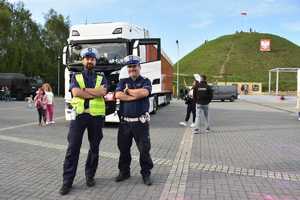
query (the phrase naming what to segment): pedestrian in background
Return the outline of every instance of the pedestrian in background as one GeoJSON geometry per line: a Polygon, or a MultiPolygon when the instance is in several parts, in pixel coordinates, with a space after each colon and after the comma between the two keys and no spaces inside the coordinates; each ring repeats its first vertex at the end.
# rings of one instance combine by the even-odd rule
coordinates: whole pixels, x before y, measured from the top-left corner
{"type": "Polygon", "coordinates": [[[210,130],[208,114],[209,106],[208,107],[209,104],[212,100],[213,96],[213,92],[212,88],[208,85],[205,75],[201,75],[200,79],[199,80],[194,88],[194,92],[193,97],[196,103],[196,123],[195,128],[193,131],[193,133],[197,134],[201,132],[200,131],[201,114],[202,112],[204,117],[205,123],[205,132],[207,132],[207,134],[210,130]]]}
{"type": "Polygon", "coordinates": [[[33,107],[34,100],[33,99],[33,95],[29,95],[31,96],[25,98],[25,100],[27,103],[27,107],[28,109],[32,109],[33,107]]]}
{"type": "Polygon", "coordinates": [[[4,93],[5,101],[11,101],[11,93],[10,89],[6,86],[4,88],[4,93]]]}
{"type": "Polygon", "coordinates": [[[47,98],[45,94],[45,91],[41,88],[39,88],[34,99],[35,106],[38,112],[38,115],[39,125],[42,126],[45,124],[46,124],[46,112],[47,102],[47,98]],[[42,123],[42,119],[44,123],[43,125],[42,123]]]}
{"type": "Polygon", "coordinates": [[[191,128],[195,127],[196,111],[196,106],[195,102],[193,98],[193,89],[196,84],[196,80],[194,80],[193,85],[193,86],[188,93],[184,98],[185,104],[187,105],[187,109],[186,114],[185,121],[179,123],[179,125],[183,126],[187,126],[187,124],[190,118],[191,113],[193,118],[193,120],[191,125],[190,126],[191,128]]]}
{"type": "Polygon", "coordinates": [[[0,90],[0,100],[4,100],[5,98],[4,92],[5,90],[3,85],[0,90]]]}
{"type": "Polygon", "coordinates": [[[43,88],[45,92],[45,94],[47,98],[46,112],[47,120],[46,124],[54,124],[55,122],[53,118],[54,112],[54,95],[52,91],[52,89],[49,83],[45,83],[44,85],[43,83],[43,88]]]}

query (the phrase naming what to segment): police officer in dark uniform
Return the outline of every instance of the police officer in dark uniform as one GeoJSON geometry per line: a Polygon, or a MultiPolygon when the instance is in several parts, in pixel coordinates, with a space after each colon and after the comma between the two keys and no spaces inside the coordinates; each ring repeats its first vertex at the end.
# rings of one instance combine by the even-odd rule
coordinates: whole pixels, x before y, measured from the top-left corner
{"type": "Polygon", "coordinates": [[[96,49],[92,48],[82,50],[81,55],[83,58],[84,71],[81,73],[74,74],[71,80],[70,88],[73,97],[71,103],[73,107],[74,115],[74,119],[71,120],[68,136],[68,145],[63,168],[63,184],[59,192],[62,196],[70,192],[76,173],[80,150],[85,129],[88,129],[88,138],[90,145],[90,150],[89,150],[85,168],[86,182],[87,186],[91,187],[95,185],[94,177],[98,166],[99,152],[99,144],[103,137],[102,129],[105,113],[105,104],[103,96],[105,96],[107,87],[105,78],[94,71],[94,67],[96,64],[96,60],[98,53],[96,49]]]}
{"type": "Polygon", "coordinates": [[[119,174],[116,178],[116,182],[124,181],[130,177],[131,151],[132,141],[134,138],[140,153],[140,158],[141,174],[145,185],[152,185],[152,181],[150,177],[153,164],[150,154],[151,145],[150,142],[149,127],[150,115],[148,114],[149,106],[149,96],[151,93],[152,88],[150,80],[141,76],[140,71],[140,57],[131,55],[124,58],[126,64],[128,69],[129,78],[121,79],[116,89],[116,98],[120,100],[120,111],[119,109],[120,123],[118,133],[118,146],[120,153],[118,168],[119,168],[119,174]]]}

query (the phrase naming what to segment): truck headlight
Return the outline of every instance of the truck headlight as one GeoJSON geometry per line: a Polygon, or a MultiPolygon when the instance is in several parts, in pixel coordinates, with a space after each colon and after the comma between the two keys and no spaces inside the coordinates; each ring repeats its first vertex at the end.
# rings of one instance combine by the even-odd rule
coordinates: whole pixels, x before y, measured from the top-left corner
{"type": "Polygon", "coordinates": [[[112,34],[121,34],[122,32],[122,28],[116,28],[113,32],[112,34]]]}
{"type": "Polygon", "coordinates": [[[80,36],[80,35],[79,31],[75,30],[72,30],[72,36],[80,36]]]}

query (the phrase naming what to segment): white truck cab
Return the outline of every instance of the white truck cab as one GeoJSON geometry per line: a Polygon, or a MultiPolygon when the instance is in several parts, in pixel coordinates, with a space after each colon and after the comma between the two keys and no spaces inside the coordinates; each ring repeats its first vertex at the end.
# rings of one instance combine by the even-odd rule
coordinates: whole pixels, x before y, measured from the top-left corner
{"type": "Polygon", "coordinates": [[[71,76],[75,73],[81,72],[83,68],[80,55],[81,50],[85,48],[92,47],[97,49],[100,55],[100,59],[98,59],[95,67],[95,71],[104,75],[108,82],[108,93],[105,97],[106,105],[106,122],[119,122],[117,101],[114,97],[115,88],[120,79],[128,77],[127,68],[124,64],[124,57],[131,54],[136,55],[141,57],[141,75],[148,78],[152,83],[152,93],[150,99],[150,107],[149,112],[154,113],[157,109],[159,105],[170,103],[172,93],[172,89],[164,87],[165,83],[172,86],[172,65],[170,59],[161,51],[160,38],[149,38],[149,32],[145,29],[138,26],[122,22],[115,23],[107,23],[91,24],[75,25],[70,28],[70,34],[68,40],[68,45],[63,48],[63,64],[66,66],[65,71],[65,100],[66,104],[65,111],[67,121],[71,119],[71,107],[70,103],[72,96],[69,90],[71,76]],[[168,74],[164,73],[162,64],[162,60],[168,64],[168,74]]]}

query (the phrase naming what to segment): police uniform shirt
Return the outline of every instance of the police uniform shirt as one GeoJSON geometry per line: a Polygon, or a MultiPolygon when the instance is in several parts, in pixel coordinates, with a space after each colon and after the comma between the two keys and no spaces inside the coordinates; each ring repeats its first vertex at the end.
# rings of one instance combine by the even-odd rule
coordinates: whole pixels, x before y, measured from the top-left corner
{"type": "MultiPolygon", "coordinates": [[[[149,111],[149,97],[146,97],[141,99],[127,102],[128,101],[121,101],[120,104],[120,109],[119,111],[121,116],[134,118],[142,115],[149,111]]],[[[120,91],[123,92],[126,87],[126,83],[127,84],[129,89],[136,89],[143,88],[148,90],[149,91],[149,95],[151,94],[152,88],[150,80],[141,76],[139,76],[135,81],[131,78],[129,78],[121,79],[117,86],[116,91],[120,91]]]]}
{"type": "MultiPolygon", "coordinates": [[[[84,80],[85,86],[87,88],[95,88],[96,80],[97,73],[93,70],[90,70],[84,69],[84,71],[82,72],[84,80]]],[[[74,88],[80,88],[80,87],[75,77],[76,75],[76,73],[74,73],[71,79],[70,87],[70,91],[74,88]]],[[[101,84],[102,87],[107,88],[107,81],[103,75],[102,78],[103,76],[101,84]]],[[[85,99],[84,106],[85,109],[88,109],[89,107],[89,100],[87,99],[85,99]]]]}

